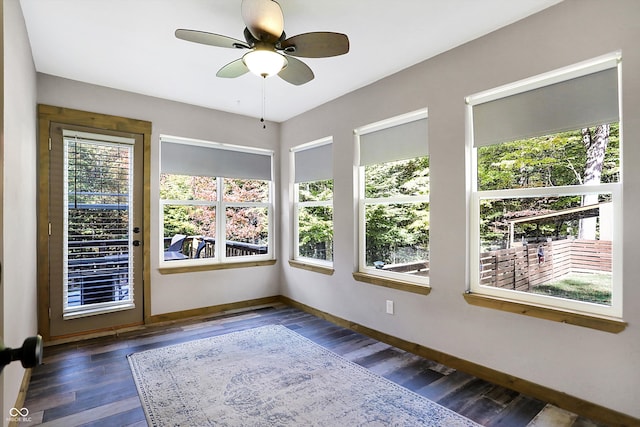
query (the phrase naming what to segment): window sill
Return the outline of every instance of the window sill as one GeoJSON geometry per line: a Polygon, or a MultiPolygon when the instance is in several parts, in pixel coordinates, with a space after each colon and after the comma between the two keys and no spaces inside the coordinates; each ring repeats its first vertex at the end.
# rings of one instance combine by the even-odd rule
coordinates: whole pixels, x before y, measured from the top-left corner
{"type": "Polygon", "coordinates": [[[427,295],[431,292],[431,287],[427,285],[421,285],[409,282],[387,278],[359,272],[353,272],[353,278],[357,281],[399,290],[418,294],[427,295]]]}
{"type": "Polygon", "coordinates": [[[612,333],[618,333],[626,329],[627,323],[618,319],[608,317],[589,314],[563,309],[553,308],[540,305],[491,296],[482,295],[470,293],[465,293],[464,297],[468,304],[489,308],[510,312],[573,325],[585,327],[612,333]]]}
{"type": "Polygon", "coordinates": [[[240,268],[272,265],[276,263],[276,260],[261,260],[259,261],[250,261],[230,263],[200,264],[191,266],[167,267],[161,267],[157,270],[162,274],[173,274],[193,272],[240,268]]]}
{"type": "Polygon", "coordinates": [[[317,264],[303,262],[298,260],[289,260],[289,264],[291,267],[303,269],[322,274],[330,275],[334,275],[334,268],[317,264]]]}

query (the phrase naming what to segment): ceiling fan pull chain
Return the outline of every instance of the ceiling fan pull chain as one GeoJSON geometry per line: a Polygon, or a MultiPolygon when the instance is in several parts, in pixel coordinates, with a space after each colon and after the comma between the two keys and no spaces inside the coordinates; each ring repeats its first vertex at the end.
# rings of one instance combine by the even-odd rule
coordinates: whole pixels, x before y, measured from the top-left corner
{"type": "Polygon", "coordinates": [[[265,119],[266,103],[266,76],[263,76],[262,87],[262,113],[260,121],[262,124],[263,129],[266,129],[265,119]]]}

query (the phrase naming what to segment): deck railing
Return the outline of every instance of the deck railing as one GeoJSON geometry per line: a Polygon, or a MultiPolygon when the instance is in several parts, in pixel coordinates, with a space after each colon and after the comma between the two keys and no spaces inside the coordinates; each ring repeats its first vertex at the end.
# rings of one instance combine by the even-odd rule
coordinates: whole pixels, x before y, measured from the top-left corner
{"type": "MultiPolygon", "coordinates": [[[[215,238],[200,236],[188,236],[185,239],[180,252],[188,258],[209,258],[215,256],[215,238]]],[[[248,256],[268,253],[268,245],[257,244],[228,240],[225,242],[225,253],[227,257],[248,256]]],[[[167,248],[171,242],[172,237],[164,237],[165,248],[167,248]]]]}
{"type": "MultiPolygon", "coordinates": [[[[129,265],[128,240],[124,239],[114,240],[92,240],[72,241],[68,242],[67,285],[67,305],[71,307],[88,304],[109,302],[126,300],[129,295],[129,265]]],[[[199,236],[191,236],[186,238],[182,251],[187,258],[205,257],[214,257],[215,239],[199,236]],[[201,241],[205,244],[198,251],[201,241]]],[[[234,241],[226,241],[226,257],[248,256],[268,253],[268,246],[234,241]]],[[[165,248],[172,238],[165,239],[165,248]]]]}
{"type": "Polygon", "coordinates": [[[72,241],[68,242],[67,285],[67,306],[71,307],[88,304],[126,300],[129,295],[129,266],[128,241],[124,239],[114,240],[92,240],[72,241]]]}

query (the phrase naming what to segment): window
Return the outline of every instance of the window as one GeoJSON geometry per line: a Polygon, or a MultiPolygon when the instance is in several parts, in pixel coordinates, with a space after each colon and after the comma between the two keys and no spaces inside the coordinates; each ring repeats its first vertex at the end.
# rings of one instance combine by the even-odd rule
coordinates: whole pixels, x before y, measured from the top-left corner
{"type": "Polygon", "coordinates": [[[612,54],[468,97],[468,119],[471,156],[471,292],[589,314],[622,317],[621,280],[621,224],[620,219],[622,198],[621,141],[619,103],[619,77],[620,55],[612,54]]]}
{"type": "Polygon", "coordinates": [[[161,140],[160,213],[164,244],[161,251],[161,265],[166,267],[204,264],[237,262],[273,258],[273,250],[269,240],[272,235],[272,151],[163,136],[161,140]]]}
{"type": "Polygon", "coordinates": [[[360,157],[359,166],[359,272],[419,284],[427,284],[429,272],[429,164],[427,130],[427,110],[422,110],[356,129],[360,157]]]}
{"type": "Polygon", "coordinates": [[[62,215],[63,219],[63,318],[67,319],[92,314],[134,307],[134,286],[132,238],[133,222],[133,192],[134,139],[130,138],[84,133],[77,131],[63,130],[63,189],[64,199],[62,215]]]}
{"type": "Polygon", "coordinates": [[[294,259],[299,261],[315,263],[331,266],[333,262],[333,183],[332,138],[328,138],[299,146],[292,149],[294,164],[294,259]]]}

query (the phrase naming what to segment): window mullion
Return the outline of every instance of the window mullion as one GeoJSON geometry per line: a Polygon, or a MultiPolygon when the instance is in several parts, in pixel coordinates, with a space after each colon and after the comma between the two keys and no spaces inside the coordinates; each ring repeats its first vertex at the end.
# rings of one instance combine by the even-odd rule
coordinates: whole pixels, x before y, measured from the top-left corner
{"type": "Polygon", "coordinates": [[[177,200],[161,199],[160,201],[161,205],[169,205],[192,206],[211,206],[215,207],[217,203],[213,201],[199,200],[177,200]]]}
{"type": "Polygon", "coordinates": [[[333,205],[333,200],[325,200],[321,201],[313,201],[297,202],[297,206],[300,207],[323,207],[321,206],[332,207],[333,205]]]}
{"type": "Polygon", "coordinates": [[[266,202],[225,202],[223,201],[225,208],[228,207],[240,207],[238,208],[247,207],[268,207],[270,203],[266,202]]]}
{"type": "Polygon", "coordinates": [[[367,198],[363,199],[364,203],[373,205],[378,204],[400,204],[423,203],[429,203],[429,195],[422,195],[418,196],[399,196],[379,198],[367,198]]]}
{"type": "Polygon", "coordinates": [[[488,190],[477,191],[479,199],[501,198],[522,197],[537,197],[550,196],[573,195],[596,194],[614,192],[620,187],[620,183],[601,183],[603,184],[589,185],[557,186],[553,187],[520,188],[512,189],[488,190]]]}
{"type": "Polygon", "coordinates": [[[366,226],[365,203],[365,168],[361,165],[358,169],[358,197],[359,195],[358,211],[358,270],[363,272],[363,268],[366,264],[366,226]]]}
{"type": "Polygon", "coordinates": [[[217,194],[216,207],[216,235],[215,252],[217,255],[217,259],[221,262],[226,262],[226,205],[224,201],[224,194],[225,186],[223,177],[216,177],[217,194]]]}
{"type": "Polygon", "coordinates": [[[299,256],[299,210],[300,206],[299,197],[299,184],[294,182],[293,191],[293,253],[293,259],[297,259],[299,256]]]}

